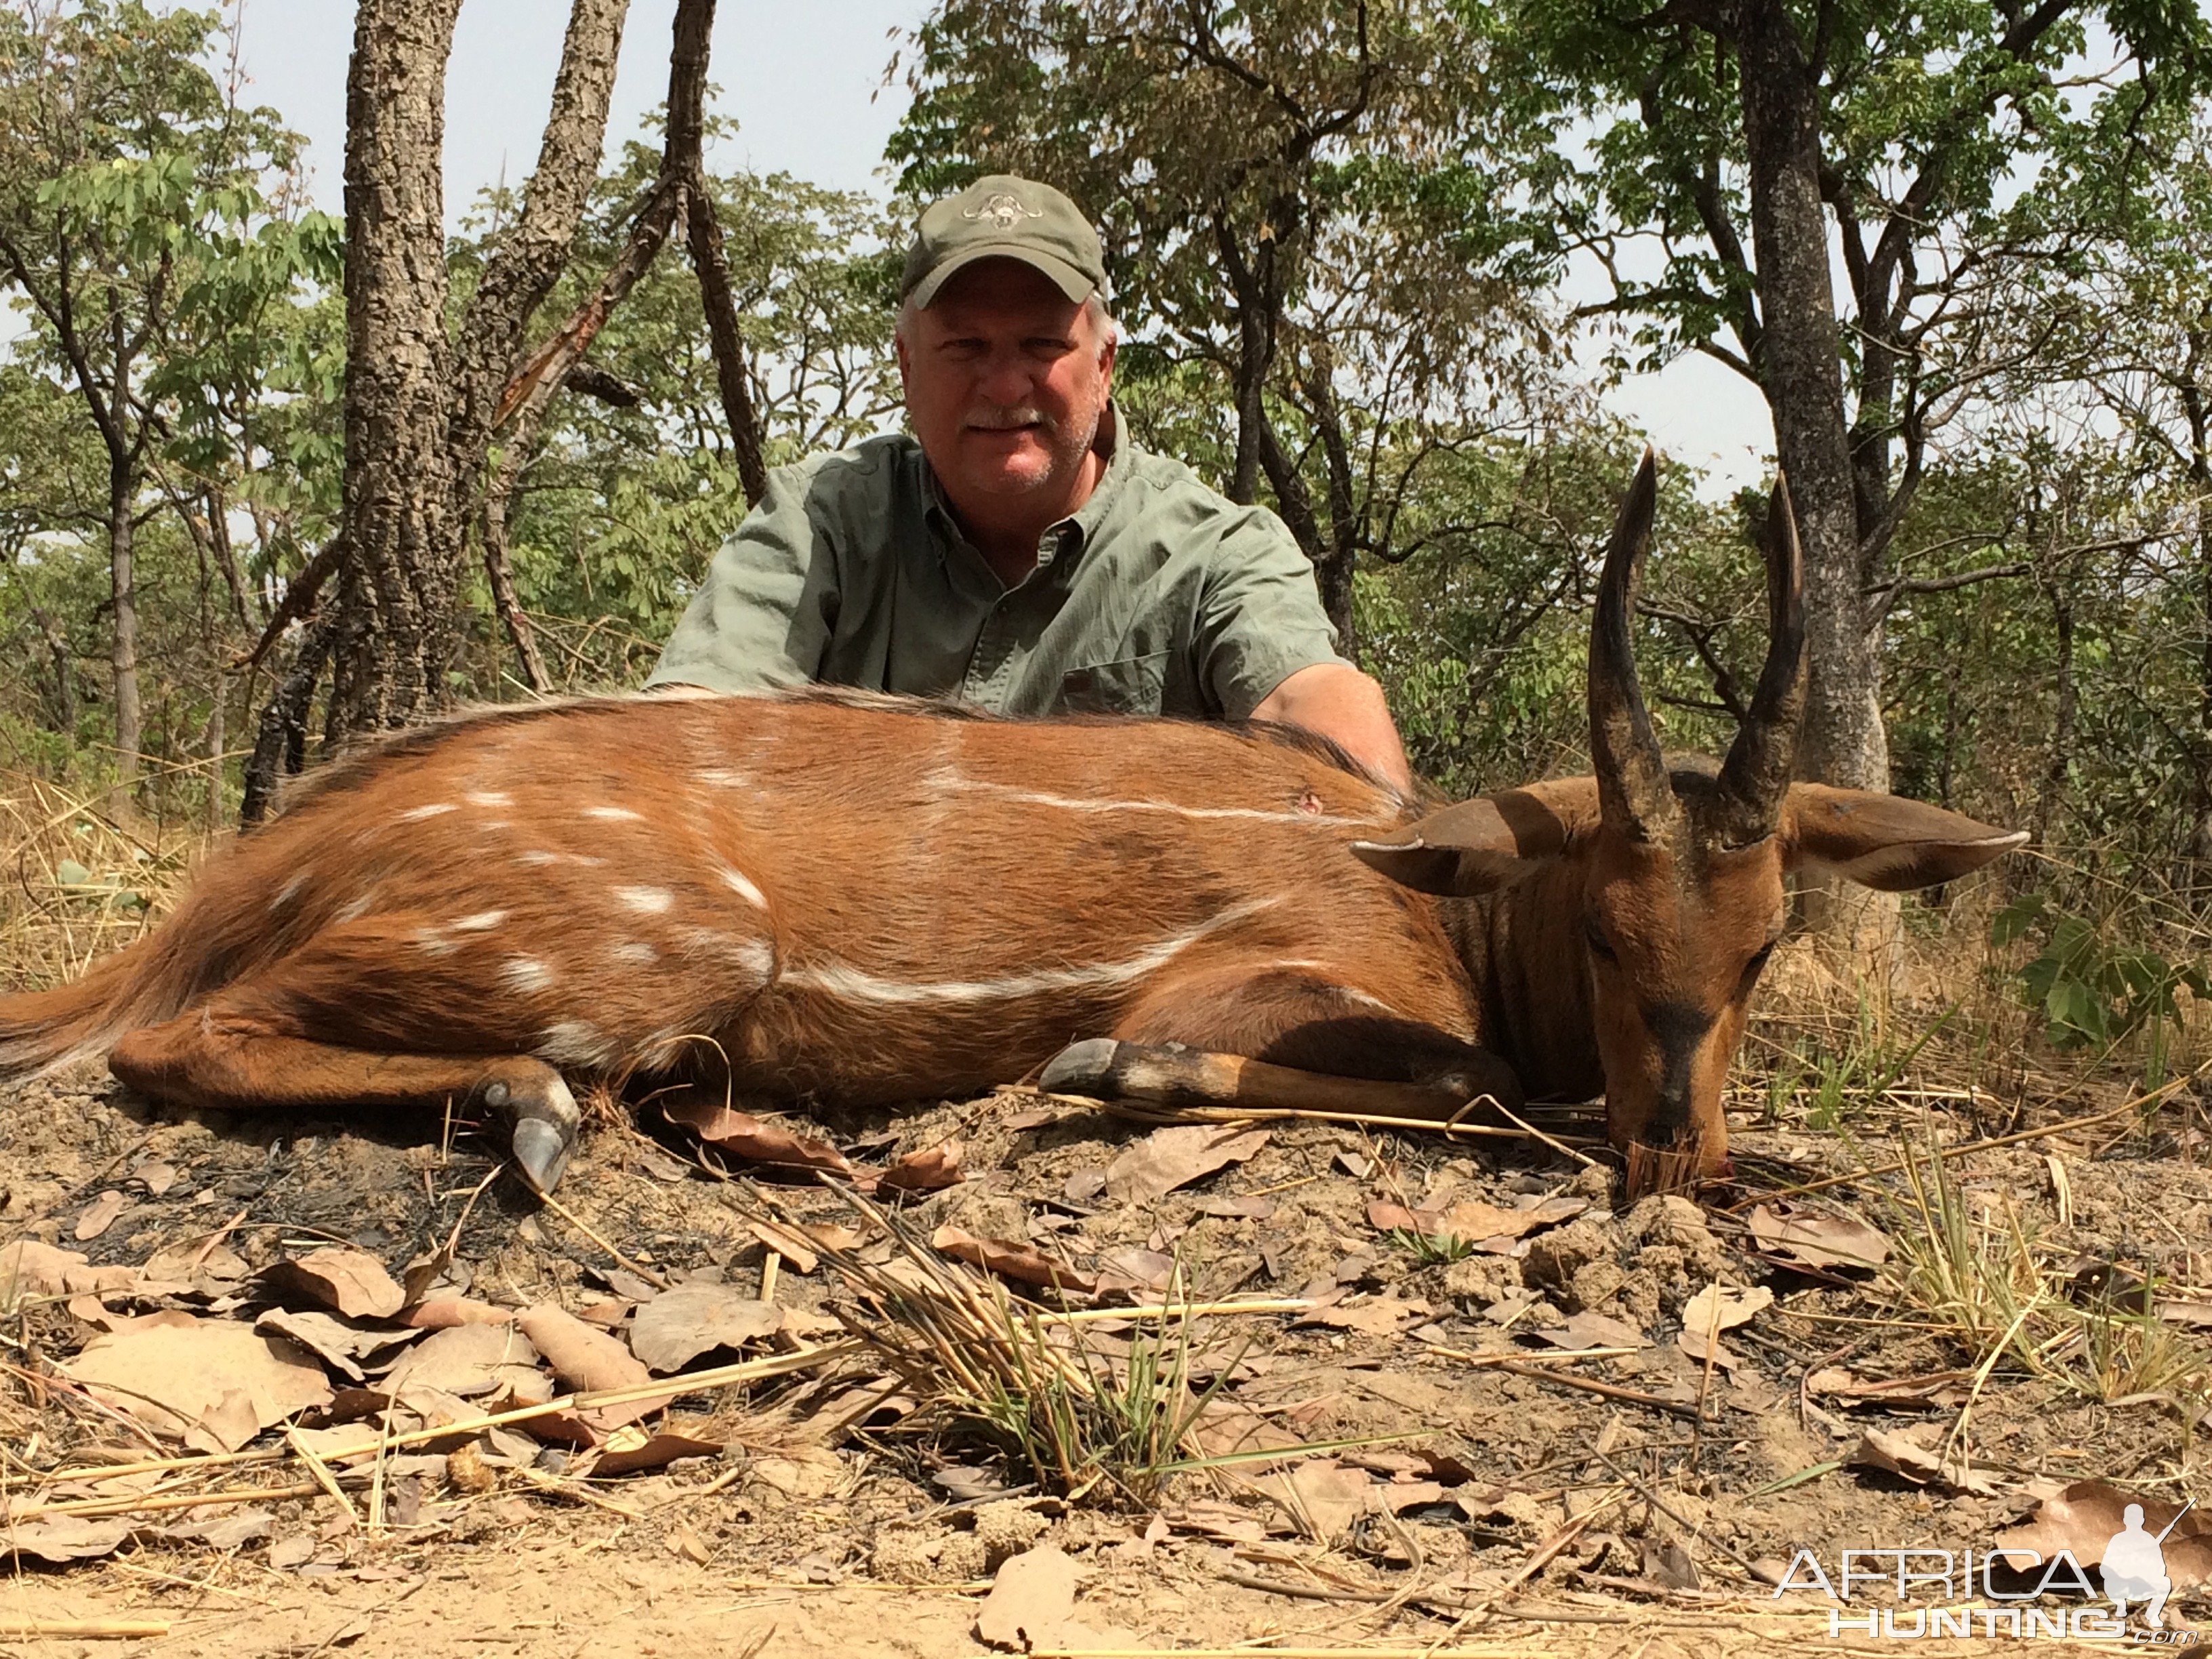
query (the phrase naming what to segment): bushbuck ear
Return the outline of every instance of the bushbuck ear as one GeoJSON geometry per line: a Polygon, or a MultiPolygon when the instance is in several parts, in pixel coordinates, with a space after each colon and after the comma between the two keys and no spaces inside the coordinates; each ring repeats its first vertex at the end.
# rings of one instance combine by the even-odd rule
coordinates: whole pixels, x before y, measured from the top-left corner
{"type": "Polygon", "coordinates": [[[1900,891],[1942,883],[1966,874],[2029,839],[2026,831],[2006,831],[1929,804],[1881,793],[1797,782],[1788,792],[1786,830],[1791,867],[1811,866],[1883,891],[1900,891]]]}
{"type": "Polygon", "coordinates": [[[1352,842],[1351,852],[1371,867],[1410,888],[1440,896],[1472,896],[1508,887],[1563,850],[1571,834],[1568,818],[1557,804],[1530,790],[1514,790],[1460,803],[1425,817],[1388,841],[1352,842]]]}

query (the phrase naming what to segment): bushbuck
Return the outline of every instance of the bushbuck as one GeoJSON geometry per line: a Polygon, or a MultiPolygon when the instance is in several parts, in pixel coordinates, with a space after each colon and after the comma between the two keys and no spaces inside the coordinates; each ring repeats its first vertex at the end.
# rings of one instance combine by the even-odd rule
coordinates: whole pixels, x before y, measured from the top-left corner
{"type": "Polygon", "coordinates": [[[1003,720],[922,702],[840,693],[611,699],[472,714],[404,734],[308,778],[275,821],[210,861],[164,925],[68,988],[0,1000],[0,1066],[15,1073],[104,1050],[118,1079],[155,1098],[216,1109],[483,1106],[505,1117],[520,1169],[549,1189],[568,1163],[580,1117],[567,1078],[708,1078],[752,1103],[869,1104],[966,1093],[1036,1072],[1048,1088],[1446,1115],[1472,1097],[1606,1100],[1609,1138],[1712,1169],[1726,1150],[1721,1093],[1755,979],[1784,927],[1784,873],[1813,864],[1887,890],[1951,880],[2025,839],[1920,803],[1789,781],[1805,676],[1797,538],[1779,485],[1765,537],[1771,641],[1753,707],[1724,764],[1663,762],[1636,684],[1629,623],[1656,501],[1648,455],[1613,528],[1597,601],[1587,688],[1595,776],[1550,781],[1424,812],[1326,746],[1284,731],[1107,718],[1003,720]]]}

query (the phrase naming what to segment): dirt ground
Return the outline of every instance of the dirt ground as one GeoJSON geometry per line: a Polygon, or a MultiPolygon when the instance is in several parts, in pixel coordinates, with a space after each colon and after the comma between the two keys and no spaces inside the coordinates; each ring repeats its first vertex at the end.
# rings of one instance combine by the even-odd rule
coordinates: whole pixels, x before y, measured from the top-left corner
{"type": "MultiPolygon", "coordinates": [[[[918,1237],[944,1227],[1019,1244],[1148,1299],[1176,1262],[1193,1298],[1306,1297],[1308,1311],[1209,1320],[1200,1365],[1221,1418],[1324,1451],[1176,1474],[1147,1504],[1057,1498],[892,1382],[854,1408],[853,1376],[680,1395],[671,1411],[710,1454],[580,1481],[577,1448],[489,1433],[472,1480],[446,1449],[391,1460],[368,1526],[358,1476],[348,1492],[161,1512],[117,1547],[59,1565],[15,1549],[0,1588],[0,1653],[89,1653],[93,1637],[9,1635],[27,1621],[165,1621],[128,1650],[160,1655],[949,1655],[978,1651],[977,1613],[1003,1563],[1049,1547],[1073,1564],[1076,1622],[1040,1648],[1428,1650],[1647,1656],[1794,1649],[1867,1651],[1810,1591],[1776,1596],[1771,1581],[1807,1549],[1832,1572],[1843,1548],[1980,1549],[2070,1482],[2101,1480],[2154,1501],[2206,1498],[2203,1395],[2145,1387],[2103,1404],[2051,1378],[1988,1374],[1883,1270],[1814,1265],[1753,1236],[1745,1219],[1759,1194],[1894,1157],[1895,1139],[1740,1124],[1740,1192],[1621,1207],[1607,1173],[1536,1145],[1277,1122],[1250,1156],[1156,1198],[1116,1203],[1103,1175],[1146,1128],[1102,1113],[1010,1091],[986,1100],[807,1125],[869,1166],[957,1139],[964,1181],[900,1205],[918,1237]],[[1691,1295],[1711,1282],[1771,1295],[1706,1364],[1680,1342],[1691,1295]],[[1433,1215],[1480,1204],[1512,1218],[1502,1235],[1466,1252],[1425,1247],[1379,1205],[1433,1215]],[[1970,1467],[1889,1474],[1863,1460],[1869,1431],[1941,1447],[1963,1416],[1970,1467]],[[1630,1352],[1571,1359],[1593,1329],[1630,1352]]],[[[236,1261],[231,1281],[154,1295],[23,1298],[0,1333],[0,1438],[9,1515],[115,1489],[52,1483],[52,1471],[149,1454],[55,1374],[110,1323],[164,1308],[248,1321],[270,1301],[252,1271],[323,1244],[364,1250],[392,1271],[453,1239],[440,1290],[507,1310],[554,1304],[622,1338],[663,1282],[758,1287],[765,1259],[745,1187],[701,1169],[693,1142],[653,1109],[596,1128],[549,1209],[496,1169],[490,1142],[450,1125],[183,1115],[136,1100],[92,1068],[0,1096],[0,1247],[27,1238],[134,1269],[166,1249],[236,1261]]],[[[2079,1259],[2079,1283],[2165,1285],[2181,1352],[2212,1300],[2212,1194],[2203,1102],[2185,1094],[2146,1133],[2110,1122],[1958,1159],[1975,1250],[2000,1251],[2000,1227],[2079,1259]]],[[[775,1301],[794,1310],[854,1305],[832,1265],[781,1261],[775,1301]]],[[[1820,1195],[1900,1239],[1890,1177],[1820,1195]]],[[[858,1221],[836,1194],[792,1181],[775,1189],[788,1210],[820,1223],[858,1221]]],[[[300,1468],[252,1463],[224,1483],[289,1492],[300,1468]]],[[[2177,1595],[2168,1624],[2193,1627],[2212,1612],[2203,1588],[2177,1595]]],[[[1993,1127],[1937,1109],[1934,1131],[1960,1142],[1993,1127]]],[[[1087,1340],[1111,1358],[1141,1334],[1106,1323],[1087,1340]]]]}

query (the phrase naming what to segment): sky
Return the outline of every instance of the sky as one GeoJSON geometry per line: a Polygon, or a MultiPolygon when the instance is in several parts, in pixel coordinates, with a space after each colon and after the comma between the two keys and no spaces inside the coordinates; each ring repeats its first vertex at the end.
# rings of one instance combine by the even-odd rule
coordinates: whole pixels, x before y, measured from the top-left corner
{"type": "MultiPolygon", "coordinates": [[[[883,84],[897,32],[921,21],[925,0],[720,0],[709,76],[720,89],[713,110],[738,122],[738,133],[711,153],[713,165],[787,172],[824,185],[861,191],[882,185],[882,148],[907,106],[903,88],[883,84]]],[[[557,0],[464,0],[448,72],[445,164],[447,219],[456,222],[483,186],[526,179],[549,103],[568,8],[557,0]]],[[[245,0],[240,54],[251,100],[273,105],[306,137],[317,205],[341,212],[345,79],[354,9],[350,0],[245,0]]],[[[1606,404],[1645,431],[1663,453],[1709,470],[1705,493],[1717,495],[1765,477],[1773,442],[1764,400],[1735,373],[1710,359],[1688,355],[1657,374],[1633,377],[1606,393],[1606,404]]],[[[632,0],[608,129],[611,148],[635,134],[641,118],[665,99],[673,0],[632,0]]]]}

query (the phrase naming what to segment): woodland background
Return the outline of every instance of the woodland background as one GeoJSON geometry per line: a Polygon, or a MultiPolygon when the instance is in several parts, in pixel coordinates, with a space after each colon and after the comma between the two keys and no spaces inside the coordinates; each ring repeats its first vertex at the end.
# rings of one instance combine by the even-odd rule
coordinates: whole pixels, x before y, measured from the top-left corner
{"type": "MultiPolygon", "coordinates": [[[[574,0],[544,149],[526,184],[483,194],[449,237],[437,173],[445,54],[461,0],[360,0],[341,220],[305,207],[301,140],[246,98],[229,46],[237,15],[108,0],[0,0],[0,289],[24,330],[0,356],[0,757],[60,825],[154,869],[143,880],[64,858],[51,884],[125,921],[200,832],[258,816],[279,779],[338,743],[465,702],[635,684],[768,467],[896,422],[889,324],[904,231],[921,201],[1000,167],[1057,180],[1103,221],[1121,344],[1117,395],[1140,438],[1289,522],[1354,656],[1383,681],[1419,770],[1455,794],[1577,767],[1585,745],[1582,678],[1596,551],[1643,439],[1602,410],[1577,348],[1620,373],[1702,351],[1747,377],[1769,402],[1806,537],[1816,678],[1804,769],[1826,780],[1894,788],[2035,834],[1967,916],[1942,891],[1905,909],[1920,935],[1995,929],[2019,999],[2049,1042],[2164,1061],[2161,1035],[2198,990],[2212,900],[2212,25],[2192,0],[940,0],[891,69],[915,94],[876,195],[707,167],[709,0],[678,5],[666,108],[603,167],[608,93],[627,0],[574,0]],[[1597,297],[1562,285],[1572,260],[1604,273],[1597,297]]],[[[1715,503],[1670,466],[1639,649],[1670,747],[1723,744],[1765,649],[1764,600],[1748,540],[1764,492],[1715,503]]]]}

